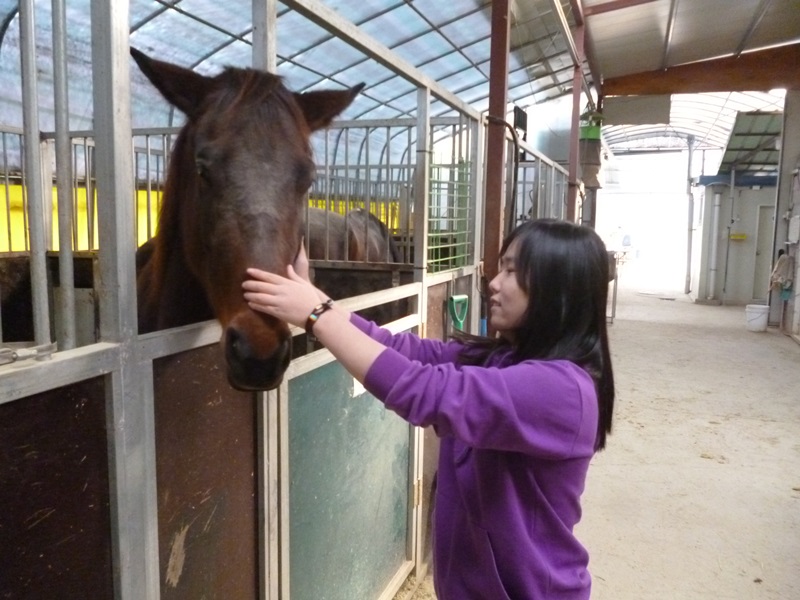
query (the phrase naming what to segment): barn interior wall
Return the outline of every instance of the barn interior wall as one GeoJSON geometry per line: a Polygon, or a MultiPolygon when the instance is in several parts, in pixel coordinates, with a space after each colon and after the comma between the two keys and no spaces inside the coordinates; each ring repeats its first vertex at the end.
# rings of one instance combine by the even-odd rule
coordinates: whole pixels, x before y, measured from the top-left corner
{"type": "Polygon", "coordinates": [[[794,334],[800,340],[800,296],[798,292],[800,277],[799,243],[789,241],[789,225],[793,217],[800,220],[800,90],[788,90],[784,102],[784,117],[778,189],[778,203],[776,229],[775,259],[779,249],[784,249],[788,255],[794,258],[794,283],[789,301],[782,301],[780,294],[772,293],[770,300],[771,309],[770,321],[780,323],[783,319],[783,330],[794,334]]]}
{"type": "Polygon", "coordinates": [[[556,99],[540,104],[531,106],[526,109],[528,116],[528,141],[535,149],[561,165],[568,163],[571,126],[572,98],[570,96],[556,99]]]}
{"type": "Polygon", "coordinates": [[[718,240],[717,271],[714,283],[714,298],[724,305],[742,305],[765,302],[768,282],[763,280],[763,291],[761,297],[757,294],[756,265],[758,242],[758,227],[759,211],[764,207],[772,207],[770,214],[774,220],[774,210],[776,189],[772,187],[758,189],[734,187],[732,194],[727,186],[714,185],[705,189],[703,228],[703,238],[708,241],[700,246],[705,257],[700,263],[702,271],[693,275],[699,285],[693,299],[709,300],[705,279],[711,266],[708,257],[711,252],[711,244],[715,234],[718,240]],[[713,231],[713,206],[715,193],[721,194],[717,231],[713,231]]]}

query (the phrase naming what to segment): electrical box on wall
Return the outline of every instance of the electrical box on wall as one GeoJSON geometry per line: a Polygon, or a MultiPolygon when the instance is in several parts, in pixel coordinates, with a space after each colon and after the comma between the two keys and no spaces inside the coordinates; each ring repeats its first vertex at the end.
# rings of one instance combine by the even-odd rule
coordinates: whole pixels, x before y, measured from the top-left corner
{"type": "Polygon", "coordinates": [[[794,215],[789,221],[788,231],[787,236],[787,241],[790,243],[798,243],[800,240],[800,215],[794,215]]]}

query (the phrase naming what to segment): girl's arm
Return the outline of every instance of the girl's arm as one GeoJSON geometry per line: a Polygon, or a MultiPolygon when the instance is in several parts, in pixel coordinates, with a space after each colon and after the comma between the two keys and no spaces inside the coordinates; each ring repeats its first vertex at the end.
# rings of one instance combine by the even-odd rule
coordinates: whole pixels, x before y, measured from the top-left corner
{"type": "MultiPolygon", "coordinates": [[[[359,316],[353,314],[335,304],[332,309],[351,322],[361,331],[384,346],[392,348],[404,356],[421,362],[425,364],[436,364],[455,361],[461,348],[460,344],[452,342],[446,343],[439,340],[423,339],[414,334],[408,333],[394,334],[359,316]]],[[[315,306],[329,299],[327,294],[310,284],[309,270],[309,262],[302,243],[300,249],[292,267],[297,277],[304,282],[309,283],[316,293],[316,301],[315,306]]],[[[251,274],[257,281],[262,275],[263,271],[254,270],[251,274]]],[[[315,324],[314,329],[315,335],[328,348],[328,344],[317,335],[315,324]]],[[[305,327],[305,322],[297,326],[305,327]]]]}
{"type": "MultiPolygon", "coordinates": [[[[593,382],[585,371],[566,361],[532,361],[504,368],[466,367],[459,369],[453,364],[427,365],[411,360],[368,336],[351,322],[349,313],[335,307],[322,313],[313,326],[314,334],[356,379],[391,409],[414,425],[435,425],[440,435],[455,437],[474,447],[521,452],[555,458],[592,454],[596,431],[597,409],[593,382]]],[[[245,298],[254,310],[261,311],[300,327],[305,327],[308,316],[321,301],[318,290],[289,267],[288,278],[254,269],[247,270],[251,279],[244,282],[245,298]]]]}

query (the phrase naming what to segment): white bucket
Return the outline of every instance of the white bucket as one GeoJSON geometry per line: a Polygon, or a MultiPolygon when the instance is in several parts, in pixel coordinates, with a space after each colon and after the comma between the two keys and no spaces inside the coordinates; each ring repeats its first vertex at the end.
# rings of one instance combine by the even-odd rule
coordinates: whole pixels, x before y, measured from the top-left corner
{"type": "Polygon", "coordinates": [[[764,332],[767,330],[769,309],[769,305],[748,304],[750,305],[746,305],[746,312],[747,328],[749,331],[760,332],[764,332]]]}

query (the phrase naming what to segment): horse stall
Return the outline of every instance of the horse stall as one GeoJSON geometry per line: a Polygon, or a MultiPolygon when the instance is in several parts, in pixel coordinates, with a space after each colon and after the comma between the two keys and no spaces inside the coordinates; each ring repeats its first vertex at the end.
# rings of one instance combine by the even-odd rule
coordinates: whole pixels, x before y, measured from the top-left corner
{"type": "MultiPolygon", "coordinates": [[[[387,410],[295,326],[288,329],[294,356],[271,390],[235,386],[222,348],[228,337],[225,319],[208,318],[144,332],[136,325],[142,309],[136,274],[151,259],[152,241],[166,230],[158,220],[174,185],[168,182],[173,167],[186,184],[197,165],[180,170],[180,128],[165,122],[132,128],[131,78],[139,65],[127,57],[146,21],[129,2],[92,2],[90,31],[83,14],[64,11],[64,1],[26,2],[7,17],[8,32],[18,43],[24,125],[1,123],[3,195],[0,199],[0,538],[0,598],[118,598],[391,599],[412,572],[423,577],[429,562],[429,502],[438,446],[433,432],[412,427],[387,410]],[[77,128],[68,118],[66,46],[91,54],[93,111],[77,128]],[[53,62],[53,121],[42,132],[36,59],[44,46],[53,62]],[[36,21],[53,23],[44,40],[36,21]]],[[[476,333],[482,325],[481,260],[484,121],[479,113],[411,67],[397,66],[417,90],[412,118],[335,120],[310,137],[317,177],[301,199],[305,229],[296,233],[309,247],[313,279],[343,306],[373,317],[393,331],[412,331],[442,340],[458,329],[476,333]],[[383,259],[355,256],[329,227],[311,228],[311,214],[322,209],[328,224],[339,218],[353,235],[377,220],[383,259]],[[452,107],[449,116],[430,116],[434,101],[452,107]]],[[[514,221],[535,216],[558,216],[566,195],[564,170],[522,145],[535,160],[509,163],[514,221]]],[[[365,34],[333,20],[325,25],[385,66],[387,53],[365,34]]],[[[275,49],[264,35],[252,38],[252,67],[274,69],[275,49]]],[[[273,36],[267,0],[253,1],[253,22],[264,19],[273,36]]],[[[169,305],[193,307],[204,301],[178,289],[169,305]]]]}

